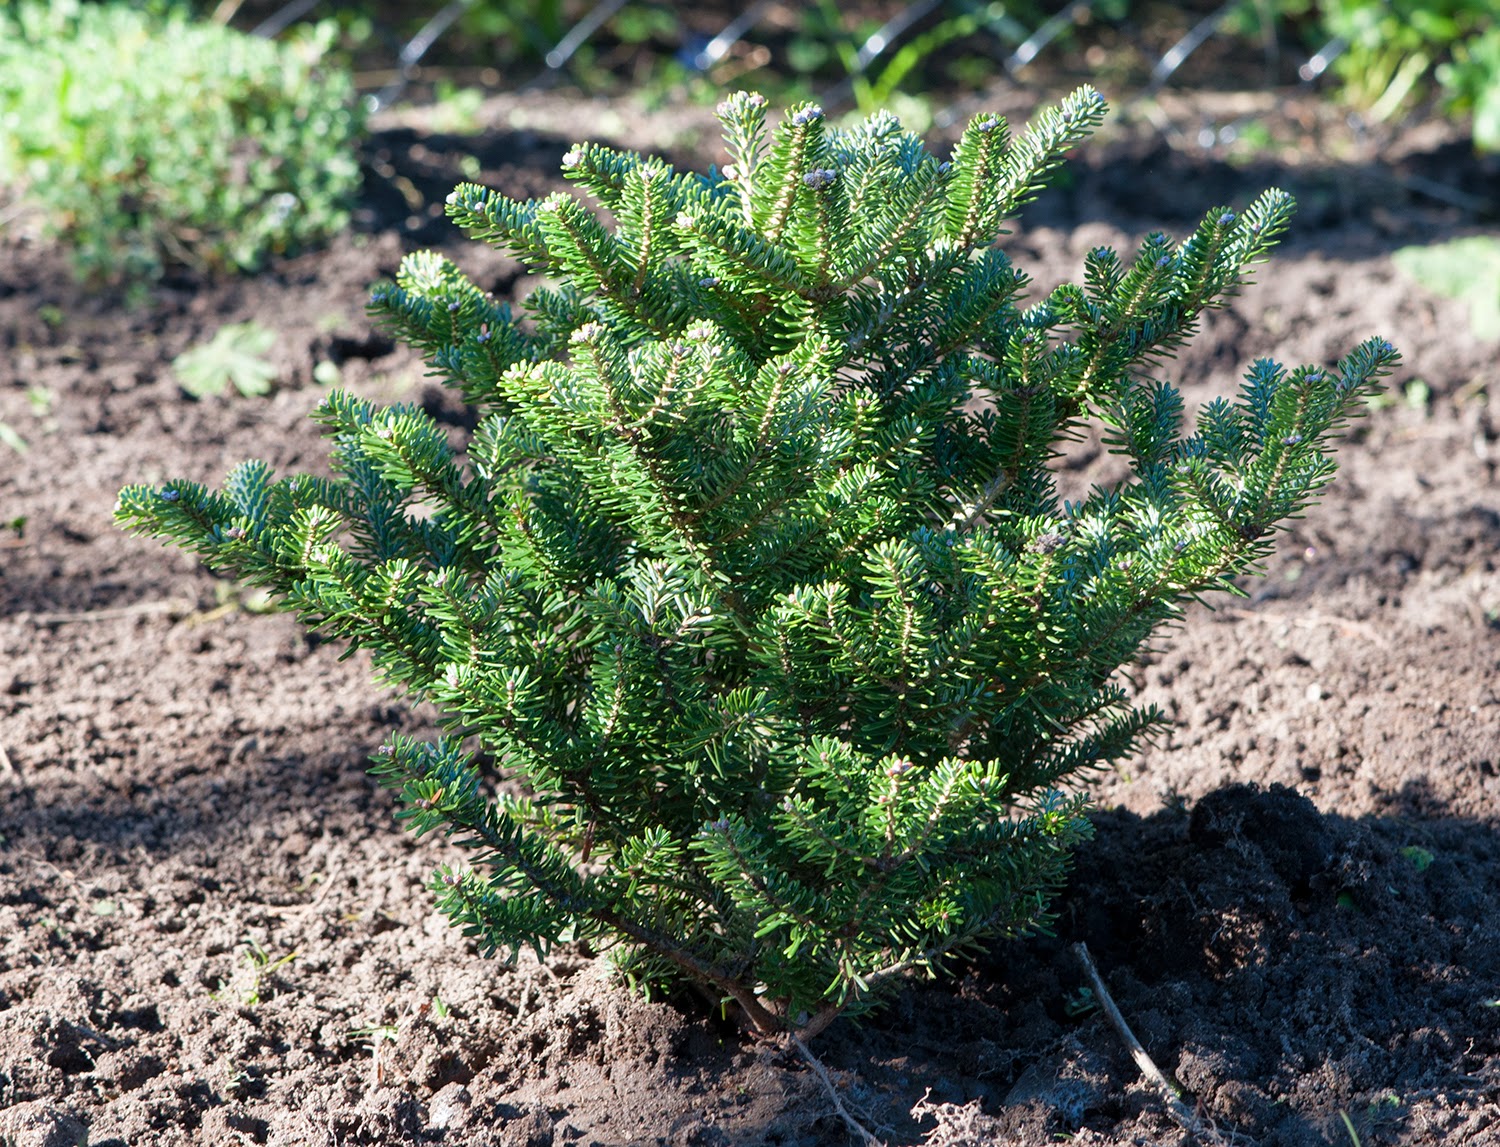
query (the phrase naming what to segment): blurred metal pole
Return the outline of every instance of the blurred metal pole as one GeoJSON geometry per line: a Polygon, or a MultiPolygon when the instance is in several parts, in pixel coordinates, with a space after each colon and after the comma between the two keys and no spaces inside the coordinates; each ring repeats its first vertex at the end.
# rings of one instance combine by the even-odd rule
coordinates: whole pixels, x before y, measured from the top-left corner
{"type": "Polygon", "coordinates": [[[740,39],[761,20],[774,4],[776,0],[758,0],[738,16],[698,51],[691,56],[690,64],[696,71],[705,72],[717,64],[740,39]]]}
{"type": "Polygon", "coordinates": [[[899,12],[867,38],[856,54],[853,72],[860,74],[907,30],[939,6],[944,0],[920,0],[899,12]]]}
{"type": "Polygon", "coordinates": [[[1316,81],[1331,64],[1339,56],[1349,47],[1349,41],[1343,37],[1335,37],[1325,44],[1302,65],[1298,68],[1298,75],[1303,84],[1310,84],[1316,81]]]}
{"type": "Polygon", "coordinates": [[[1158,62],[1152,71],[1147,94],[1160,90],[1186,59],[1216,33],[1224,21],[1243,4],[1243,0],[1232,0],[1202,20],[1173,46],[1158,62]]]}
{"type": "Polygon", "coordinates": [[[1013,76],[1032,62],[1045,47],[1075,21],[1078,15],[1092,8],[1094,0],[1076,0],[1049,18],[1008,57],[1004,64],[1007,73],[1013,76]]]}
{"type": "Polygon", "coordinates": [[[302,18],[317,5],[318,0],[292,0],[263,21],[249,32],[254,36],[270,39],[278,35],[294,22],[302,18]]]}
{"type": "Polygon", "coordinates": [[[559,72],[579,49],[608,19],[625,6],[626,0],[602,0],[583,17],[544,58],[546,66],[552,74],[559,72]]]}
{"type": "Polygon", "coordinates": [[[451,25],[473,4],[474,0],[453,0],[429,20],[401,50],[398,59],[400,69],[398,76],[371,98],[369,111],[376,111],[388,105],[403,91],[410,81],[421,58],[451,25]]]}

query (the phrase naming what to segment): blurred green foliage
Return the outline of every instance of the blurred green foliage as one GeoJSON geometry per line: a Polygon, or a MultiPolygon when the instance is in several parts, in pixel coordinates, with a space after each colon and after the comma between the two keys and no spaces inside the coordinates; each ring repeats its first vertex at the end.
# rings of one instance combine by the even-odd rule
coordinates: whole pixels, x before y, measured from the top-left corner
{"type": "Polygon", "coordinates": [[[274,331],[252,321],[221,326],[210,341],[179,354],[173,361],[173,371],[185,392],[198,399],[225,393],[231,385],[244,397],[261,396],[270,393],[276,378],[276,368],[266,356],[276,344],[277,336],[274,331]]]}
{"type": "MultiPolygon", "coordinates": [[[[1348,45],[1332,64],[1344,98],[1376,122],[1383,122],[1433,94],[1434,80],[1443,91],[1446,108],[1455,113],[1474,112],[1474,143],[1484,150],[1500,150],[1500,4],[1493,0],[1317,0],[1315,7],[1320,34],[1339,38],[1348,45]]],[[[1281,0],[1284,8],[1307,8],[1309,0],[1281,0]]]]}
{"type": "Polygon", "coordinates": [[[1480,150],[1500,153],[1500,9],[1491,14],[1495,23],[1485,31],[1454,46],[1451,59],[1438,67],[1436,77],[1447,93],[1449,111],[1473,113],[1473,139],[1480,150]]]}
{"type": "Polygon", "coordinates": [[[1337,98],[1359,113],[1366,122],[1385,123],[1434,101],[1442,112],[1455,117],[1473,113],[1473,139],[1478,150],[1500,150],[1500,0],[1243,0],[1225,21],[1225,30],[1248,42],[1291,44],[1326,55],[1337,98]]]}
{"type": "MultiPolygon", "coordinates": [[[[830,0],[780,7],[744,29],[741,39],[702,75],[693,62],[710,37],[740,14],[743,5],[685,7],[649,0],[625,3],[570,56],[565,71],[583,87],[598,90],[625,84],[655,100],[685,89],[716,98],[726,84],[750,82],[782,99],[825,96],[830,86],[841,86],[857,113],[892,107],[919,127],[923,111],[911,93],[971,90],[993,80],[1015,48],[1046,25],[1045,61],[1068,72],[1116,73],[1122,56],[1136,51],[1147,68],[1156,62],[1147,46],[1173,42],[1205,17],[1223,17],[1216,34],[1238,41],[1240,55],[1251,66],[1266,45],[1278,46],[1283,63],[1294,65],[1322,47],[1336,45],[1329,73],[1339,97],[1371,122],[1385,122],[1433,100],[1449,115],[1473,115],[1474,140],[1481,149],[1500,150],[1500,0],[1245,0],[1225,11],[1210,3],[1169,6],[1150,0],[1097,0],[1077,7],[1060,0],[947,0],[934,4],[842,3],[830,0]]],[[[510,87],[536,75],[551,50],[596,7],[582,0],[474,0],[457,24],[449,47],[460,55],[492,61],[510,87]]],[[[1190,64],[1175,74],[1178,83],[1210,82],[1190,64]]],[[[365,0],[377,23],[396,9],[365,0]]],[[[402,18],[417,24],[427,17],[405,7],[402,18]]]]}
{"type": "Polygon", "coordinates": [[[254,269],[268,256],[315,242],[344,227],[361,178],[353,145],[361,127],[351,76],[323,60],[334,30],[321,25],[294,42],[279,44],[192,19],[175,7],[24,0],[0,5],[0,181],[40,207],[48,231],[71,247],[80,276],[105,281],[154,278],[174,264],[205,270],[254,269]]]}
{"type": "Polygon", "coordinates": [[[1399,249],[1392,255],[1397,267],[1426,289],[1438,295],[1467,301],[1470,309],[1470,328],[1475,337],[1484,340],[1500,340],[1500,238],[1487,235],[1475,235],[1429,246],[1415,246],[1399,249]]]}

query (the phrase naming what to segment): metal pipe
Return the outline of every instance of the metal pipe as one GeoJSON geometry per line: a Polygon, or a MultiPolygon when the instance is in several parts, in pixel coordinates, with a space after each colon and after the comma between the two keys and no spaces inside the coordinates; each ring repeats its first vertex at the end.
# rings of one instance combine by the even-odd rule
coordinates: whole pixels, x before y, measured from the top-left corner
{"type": "Polygon", "coordinates": [[[861,73],[880,55],[885,51],[907,30],[939,6],[943,0],[920,0],[903,9],[868,37],[856,53],[853,70],[856,74],[861,73]]]}
{"type": "Polygon", "coordinates": [[[545,56],[545,64],[549,71],[555,73],[561,70],[578,50],[605,22],[625,5],[626,0],[601,0],[545,56]]]}
{"type": "Polygon", "coordinates": [[[474,0],[453,0],[428,21],[402,49],[398,57],[399,75],[370,100],[369,110],[373,112],[388,105],[403,91],[409,82],[418,62],[447,29],[473,4],[474,0]]]}
{"type": "Polygon", "coordinates": [[[1008,57],[1003,66],[1013,76],[1032,62],[1042,50],[1076,20],[1077,15],[1092,8],[1094,0],[1075,0],[1047,20],[1008,57]]]}
{"type": "Polygon", "coordinates": [[[705,72],[718,63],[739,40],[760,21],[773,5],[776,0],[758,0],[727,25],[701,49],[690,57],[690,66],[696,71],[705,72]]]}
{"type": "Polygon", "coordinates": [[[265,19],[249,33],[254,36],[269,39],[278,35],[294,22],[302,18],[317,5],[318,0],[293,0],[265,19]]]}
{"type": "Polygon", "coordinates": [[[1241,6],[1242,0],[1232,0],[1202,20],[1184,36],[1161,58],[1153,69],[1147,91],[1154,92],[1160,89],[1191,54],[1212,36],[1228,16],[1241,6]]]}

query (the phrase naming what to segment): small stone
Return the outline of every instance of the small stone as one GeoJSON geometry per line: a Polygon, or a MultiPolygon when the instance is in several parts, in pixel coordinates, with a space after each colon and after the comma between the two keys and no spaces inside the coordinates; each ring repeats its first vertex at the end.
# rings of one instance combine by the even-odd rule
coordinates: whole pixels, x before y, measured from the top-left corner
{"type": "Polygon", "coordinates": [[[467,1122],[472,1103],[472,1095],[462,1084],[454,1082],[444,1086],[433,1096],[428,1105],[428,1122],[431,1127],[441,1129],[460,1128],[467,1122]]]}
{"type": "Polygon", "coordinates": [[[0,1141],[11,1147],[86,1147],[88,1136],[87,1128],[71,1114],[40,1100],[33,1100],[14,1105],[0,1113],[0,1141]]]}
{"type": "Polygon", "coordinates": [[[1321,683],[1310,683],[1306,688],[1305,695],[1307,700],[1311,702],[1320,702],[1325,696],[1321,683]]]}

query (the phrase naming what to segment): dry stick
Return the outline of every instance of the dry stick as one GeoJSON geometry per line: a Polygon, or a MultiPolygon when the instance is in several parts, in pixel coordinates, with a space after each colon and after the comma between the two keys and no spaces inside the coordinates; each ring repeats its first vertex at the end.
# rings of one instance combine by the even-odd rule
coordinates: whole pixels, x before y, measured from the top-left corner
{"type": "Polygon", "coordinates": [[[177,613],[189,615],[196,609],[196,603],[168,600],[164,601],[146,601],[127,606],[78,611],[67,611],[31,614],[29,619],[37,624],[54,625],[101,621],[157,613],[177,613]]]}
{"type": "Polygon", "coordinates": [[[884,1142],[878,1139],[852,1116],[842,1101],[824,1067],[808,1048],[798,1035],[792,1033],[788,1038],[815,1072],[831,1100],[836,1112],[846,1125],[866,1147],[885,1147],[884,1142]]]}
{"type": "Polygon", "coordinates": [[[1081,966],[1106,1016],[1129,1051],[1141,1072],[1162,1094],[1173,1118],[1183,1129],[1209,1143],[1224,1142],[1216,1130],[1205,1125],[1183,1101],[1181,1092],[1159,1069],[1129,1027],[1112,998],[1089,954],[1086,944],[1081,942],[1073,944],[1071,950],[1081,966]]]}

